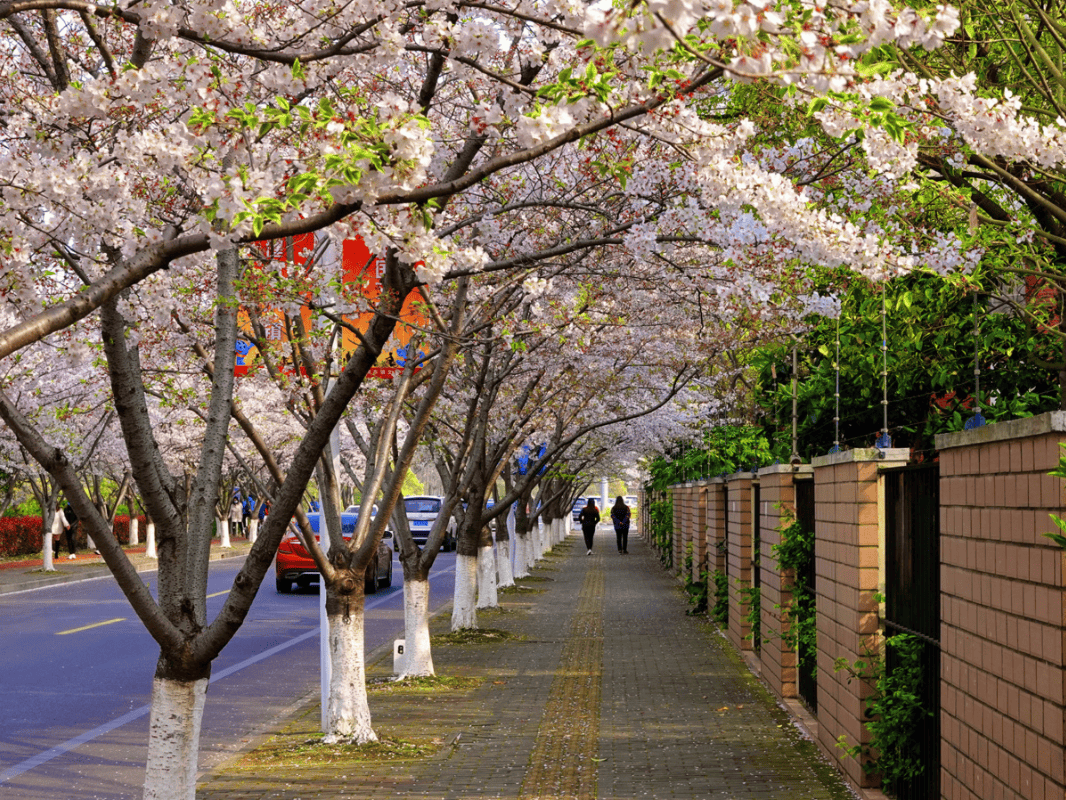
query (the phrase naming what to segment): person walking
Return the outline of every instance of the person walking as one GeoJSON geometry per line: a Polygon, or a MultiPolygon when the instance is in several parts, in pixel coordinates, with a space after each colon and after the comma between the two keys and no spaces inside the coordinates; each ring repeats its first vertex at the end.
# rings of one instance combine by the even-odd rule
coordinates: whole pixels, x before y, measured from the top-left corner
{"type": "Polygon", "coordinates": [[[231,535],[236,536],[241,535],[241,526],[244,515],[243,504],[239,495],[235,494],[232,499],[229,511],[229,519],[231,527],[231,535]]]}
{"type": "Polygon", "coordinates": [[[76,557],[76,544],[75,537],[78,520],[78,516],[72,505],[68,501],[63,510],[63,514],[66,525],[63,534],[67,542],[69,553],[68,560],[74,560],[76,557]]]}
{"type": "MultiPolygon", "coordinates": [[[[61,503],[57,500],[51,530],[51,543],[53,556],[53,560],[58,558],[61,545],[61,535],[68,530],[68,524],[62,510],[61,503]]],[[[71,553],[75,552],[68,538],[68,545],[71,553]]]]}
{"type": "Polygon", "coordinates": [[[622,496],[618,496],[610,514],[615,529],[618,548],[619,553],[624,554],[628,553],[627,549],[628,535],[630,525],[631,513],[629,508],[625,503],[622,496]]]}
{"type": "Polygon", "coordinates": [[[591,555],[594,535],[596,527],[600,520],[600,515],[593,499],[589,498],[586,506],[579,512],[578,521],[581,525],[584,539],[587,550],[587,555],[591,555]]]}

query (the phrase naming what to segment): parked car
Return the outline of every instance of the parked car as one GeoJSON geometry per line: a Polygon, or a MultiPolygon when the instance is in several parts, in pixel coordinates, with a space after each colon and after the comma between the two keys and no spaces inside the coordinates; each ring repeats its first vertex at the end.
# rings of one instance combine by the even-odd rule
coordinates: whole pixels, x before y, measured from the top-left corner
{"type": "MultiPolygon", "coordinates": [[[[320,576],[312,558],[295,532],[289,531],[282,539],[275,559],[276,587],[278,593],[291,593],[294,584],[304,587],[319,582],[320,576]]],[[[368,566],[365,576],[364,590],[366,594],[375,593],[379,586],[388,587],[392,585],[393,569],[393,531],[385,530],[375,558],[368,566]]],[[[342,532],[345,539],[350,539],[354,532],[358,518],[358,508],[354,512],[347,510],[341,514],[342,532]]],[[[312,529],[316,535],[316,541],[320,541],[321,513],[307,514],[312,529]]]]}
{"type": "Polygon", "coordinates": [[[638,496],[624,496],[624,502],[632,511],[636,509],[638,505],[638,496]]]}
{"type": "Polygon", "coordinates": [[[585,507],[587,503],[587,497],[578,497],[574,502],[572,509],[572,517],[574,522],[577,522],[581,509],[585,507]]]}
{"type": "MultiPolygon", "coordinates": [[[[404,506],[412,536],[415,542],[421,546],[425,546],[429,534],[440,513],[443,503],[443,498],[436,496],[410,496],[404,498],[404,506]]],[[[453,517],[449,520],[441,550],[445,552],[454,550],[456,546],[456,523],[453,517]]]]}

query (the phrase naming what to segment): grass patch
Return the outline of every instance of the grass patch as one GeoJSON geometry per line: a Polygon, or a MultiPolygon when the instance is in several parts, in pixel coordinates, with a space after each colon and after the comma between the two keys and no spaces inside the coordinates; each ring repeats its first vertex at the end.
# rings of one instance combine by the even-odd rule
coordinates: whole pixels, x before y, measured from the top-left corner
{"type": "Polygon", "coordinates": [[[491,644],[503,642],[520,640],[522,637],[507,631],[490,628],[480,628],[476,629],[464,629],[435,636],[431,640],[432,644],[453,644],[457,645],[478,644],[491,644]]]}
{"type": "Polygon", "coordinates": [[[476,688],[483,683],[483,679],[472,677],[448,676],[433,676],[429,677],[406,678],[400,682],[389,678],[373,679],[369,681],[367,687],[370,694],[406,695],[414,695],[471,690],[476,688]]]}
{"type": "MultiPolygon", "coordinates": [[[[548,577],[544,577],[533,575],[514,579],[516,586],[521,587],[527,583],[541,583],[554,582],[554,579],[548,577]]],[[[540,567],[537,571],[541,571],[540,567]]]]}
{"type": "Polygon", "coordinates": [[[503,595],[517,595],[515,594],[530,595],[542,594],[547,590],[541,589],[536,589],[517,584],[515,585],[497,589],[497,593],[503,595]]]}
{"type": "Polygon", "coordinates": [[[412,739],[384,736],[378,730],[379,740],[362,745],[342,743],[329,745],[322,743],[323,734],[319,730],[320,712],[318,703],[306,707],[279,732],[226,768],[227,773],[254,773],[267,769],[292,769],[297,773],[301,770],[352,765],[362,763],[396,761],[419,759],[433,755],[446,744],[442,737],[425,736],[412,739]]]}
{"type": "Polygon", "coordinates": [[[322,743],[320,733],[307,739],[307,731],[301,731],[299,736],[282,734],[272,738],[269,742],[246,755],[233,769],[240,771],[252,771],[263,767],[309,769],[360,763],[420,759],[434,754],[444,743],[442,739],[429,739],[413,741],[387,737],[363,745],[347,744],[326,745],[322,743]]]}

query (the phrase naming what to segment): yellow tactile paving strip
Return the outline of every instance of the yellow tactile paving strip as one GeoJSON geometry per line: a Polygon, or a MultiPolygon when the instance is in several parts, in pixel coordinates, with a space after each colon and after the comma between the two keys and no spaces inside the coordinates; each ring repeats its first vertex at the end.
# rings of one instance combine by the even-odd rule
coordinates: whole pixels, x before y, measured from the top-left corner
{"type": "Polygon", "coordinates": [[[603,664],[604,567],[601,558],[595,558],[589,565],[578,599],[578,604],[535,742],[529,766],[519,797],[525,800],[594,800],[597,795],[597,757],[603,664]]]}

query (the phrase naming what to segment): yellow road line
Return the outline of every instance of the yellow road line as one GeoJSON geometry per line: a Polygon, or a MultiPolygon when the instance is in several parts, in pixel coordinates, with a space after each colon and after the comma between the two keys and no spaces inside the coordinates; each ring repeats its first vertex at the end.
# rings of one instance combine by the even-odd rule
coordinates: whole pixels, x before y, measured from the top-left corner
{"type": "Polygon", "coordinates": [[[226,590],[218,592],[205,596],[208,598],[211,598],[223,595],[228,593],[231,590],[226,590]]]}
{"type": "Polygon", "coordinates": [[[56,635],[65,635],[79,632],[102,626],[124,621],[125,621],[125,618],[116,618],[109,620],[100,622],[56,633],[56,635]]]}

